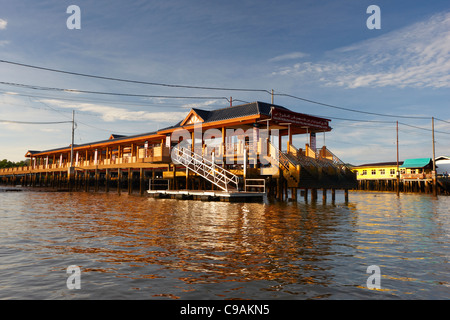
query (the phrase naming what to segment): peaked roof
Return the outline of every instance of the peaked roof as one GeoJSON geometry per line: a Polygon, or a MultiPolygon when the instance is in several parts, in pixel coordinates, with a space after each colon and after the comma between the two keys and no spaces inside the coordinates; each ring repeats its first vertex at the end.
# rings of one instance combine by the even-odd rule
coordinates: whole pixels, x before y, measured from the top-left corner
{"type": "Polygon", "coordinates": [[[119,138],[126,137],[125,135],[113,134],[111,134],[109,138],[110,140],[119,138]]]}
{"type": "MultiPolygon", "coordinates": [[[[385,167],[396,166],[397,164],[397,162],[380,162],[376,163],[371,163],[359,165],[354,166],[355,168],[370,167],[385,167]]],[[[399,166],[403,164],[403,161],[399,161],[399,166]]]]}
{"type": "Polygon", "coordinates": [[[255,115],[261,115],[259,114],[270,116],[271,108],[274,107],[285,110],[289,110],[284,107],[257,101],[251,103],[223,108],[209,111],[195,108],[192,109],[186,117],[179,125],[182,126],[186,124],[194,112],[204,123],[231,119],[255,115]]]}
{"type": "Polygon", "coordinates": [[[432,165],[432,159],[430,158],[417,158],[415,159],[406,159],[403,164],[403,165],[399,166],[402,168],[423,168],[429,165],[432,165]]]}
{"type": "MultiPolygon", "coordinates": [[[[196,108],[192,108],[187,116],[182,120],[172,126],[160,129],[154,132],[151,132],[127,136],[116,134],[111,134],[108,140],[104,140],[80,144],[74,144],[74,148],[86,147],[90,147],[97,144],[112,143],[153,136],[157,138],[165,135],[174,129],[187,125],[191,125],[194,123],[188,123],[193,115],[197,116],[198,120],[204,123],[220,121],[232,119],[263,115],[271,118],[272,112],[272,108],[276,108],[273,110],[293,112],[282,106],[256,101],[257,102],[247,103],[242,105],[232,106],[214,110],[204,110],[196,108]]],[[[70,144],[69,146],[43,151],[28,151],[25,156],[29,157],[35,154],[53,152],[58,152],[70,148],[70,144]]],[[[304,115],[313,118],[312,116],[304,115]]]]}
{"type": "Polygon", "coordinates": [[[199,122],[204,122],[204,119],[207,115],[207,111],[202,110],[194,108],[193,108],[185,118],[180,124],[180,126],[183,126],[187,124],[191,124],[199,122]]]}

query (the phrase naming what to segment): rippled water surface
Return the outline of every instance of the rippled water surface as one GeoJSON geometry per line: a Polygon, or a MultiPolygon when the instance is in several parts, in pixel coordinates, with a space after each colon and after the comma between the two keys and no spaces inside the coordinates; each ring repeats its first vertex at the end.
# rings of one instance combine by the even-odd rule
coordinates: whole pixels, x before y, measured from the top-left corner
{"type": "Polygon", "coordinates": [[[442,196],[437,200],[428,195],[403,194],[398,199],[395,194],[351,192],[349,203],[345,204],[343,194],[337,193],[336,202],[305,203],[302,197],[296,203],[235,203],[156,199],[134,195],[24,191],[20,192],[0,192],[0,299],[450,299],[449,261],[450,225],[450,198],[442,196]],[[81,289],[68,290],[66,283],[69,276],[66,271],[71,264],[81,268],[81,289]],[[369,265],[379,265],[381,276],[380,290],[367,289],[369,265]]]}

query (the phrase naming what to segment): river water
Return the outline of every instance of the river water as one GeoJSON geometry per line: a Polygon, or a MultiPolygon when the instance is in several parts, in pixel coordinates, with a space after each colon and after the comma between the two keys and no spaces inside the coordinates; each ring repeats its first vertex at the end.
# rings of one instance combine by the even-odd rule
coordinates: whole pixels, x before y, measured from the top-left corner
{"type": "Polygon", "coordinates": [[[399,197],[391,193],[350,192],[349,202],[345,203],[343,193],[337,192],[335,201],[305,202],[301,196],[297,202],[232,203],[158,199],[125,194],[44,192],[32,191],[0,192],[0,299],[274,299],[450,299],[449,259],[450,255],[450,197],[441,196],[436,200],[431,195],[403,194],[399,197]],[[79,289],[68,289],[67,281],[72,275],[66,271],[70,265],[79,266],[79,289]],[[379,275],[378,289],[368,289],[368,279],[379,275]],[[379,266],[379,273],[371,274],[367,269],[371,265],[379,266]]]}

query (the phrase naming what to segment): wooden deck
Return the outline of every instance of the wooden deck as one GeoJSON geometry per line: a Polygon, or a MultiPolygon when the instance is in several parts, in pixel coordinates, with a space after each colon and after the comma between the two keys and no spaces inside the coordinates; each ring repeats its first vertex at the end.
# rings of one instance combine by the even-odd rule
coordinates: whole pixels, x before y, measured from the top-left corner
{"type": "Polygon", "coordinates": [[[315,133],[332,131],[329,124],[331,120],[293,112],[281,106],[259,102],[212,110],[192,109],[181,123],[156,131],[130,136],[111,135],[110,139],[42,151],[30,150],[24,155],[30,159],[30,167],[0,169],[0,182],[5,184],[66,189],[73,191],[97,191],[103,188],[107,192],[115,188],[119,194],[126,185],[129,194],[138,189],[141,194],[149,194],[150,182],[156,179],[168,179],[168,192],[157,191],[155,195],[183,198],[208,197],[223,199],[252,199],[261,197],[253,192],[258,187],[254,186],[246,190],[247,180],[263,180],[265,193],[280,200],[287,199],[288,189],[292,195],[297,195],[297,189],[310,189],[314,198],[317,189],[342,189],[347,190],[356,186],[356,177],[349,168],[324,146],[319,149],[315,148],[315,133]],[[307,144],[299,150],[292,145],[292,136],[296,134],[309,134],[314,147],[307,144]],[[181,190],[198,190],[203,193],[186,193],[181,190]],[[287,139],[286,150],[282,146],[282,137],[287,139]],[[184,147],[177,148],[182,140],[184,147]],[[226,191],[221,195],[217,190],[226,191]],[[180,131],[184,134],[181,138],[180,131]]]}
{"type": "Polygon", "coordinates": [[[214,191],[183,190],[147,190],[147,193],[151,196],[157,198],[169,198],[183,200],[192,200],[211,201],[234,202],[262,202],[266,194],[261,192],[236,192],[214,191]]]}

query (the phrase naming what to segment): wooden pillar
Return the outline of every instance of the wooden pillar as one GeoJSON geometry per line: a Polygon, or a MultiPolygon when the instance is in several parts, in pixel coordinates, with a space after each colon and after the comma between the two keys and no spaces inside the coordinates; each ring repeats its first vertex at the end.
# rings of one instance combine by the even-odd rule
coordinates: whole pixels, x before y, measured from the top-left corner
{"type": "Polygon", "coordinates": [[[304,199],[306,203],[308,200],[308,190],[309,189],[305,188],[304,193],[304,199]]]}
{"type": "Polygon", "coordinates": [[[346,203],[350,200],[349,199],[348,189],[345,189],[345,201],[346,203]]]}
{"type": "Polygon", "coordinates": [[[81,171],[77,170],[75,172],[75,186],[77,192],[80,188],[80,172],[81,171]]]}
{"type": "Polygon", "coordinates": [[[222,164],[223,168],[225,168],[226,160],[226,133],[225,126],[223,126],[222,129],[222,149],[221,147],[222,154],[221,156],[222,160],[222,164]]]}
{"type": "MultiPolygon", "coordinates": [[[[155,173],[155,169],[152,169],[152,184],[155,183],[155,177],[156,177],[155,173]]],[[[153,189],[151,188],[149,184],[149,190],[153,189]]]]}
{"type": "Polygon", "coordinates": [[[312,189],[311,190],[311,199],[314,203],[317,199],[317,190],[318,189],[314,188],[312,189]]]}
{"type": "Polygon", "coordinates": [[[90,173],[89,175],[89,170],[84,170],[84,174],[85,186],[85,191],[88,192],[89,190],[90,176],[89,178],[90,173]]]}
{"type": "Polygon", "coordinates": [[[109,192],[110,176],[110,169],[106,169],[105,176],[105,192],[107,193],[109,192]]]}
{"type": "Polygon", "coordinates": [[[99,186],[99,176],[98,169],[96,166],[95,170],[94,175],[95,182],[94,180],[94,192],[98,192],[99,186]]]}
{"type": "Polygon", "coordinates": [[[128,168],[128,194],[132,194],[132,189],[133,177],[133,173],[131,169],[132,168],[128,168]]]}
{"type": "Polygon", "coordinates": [[[322,190],[322,201],[325,203],[327,199],[327,190],[328,189],[324,188],[322,190]]]}
{"type": "MultiPolygon", "coordinates": [[[[277,197],[279,201],[282,201],[283,199],[283,181],[282,176],[280,171],[280,176],[277,180],[277,197]]],[[[281,169],[280,170],[281,172],[281,169]]]]}
{"type": "MultiPolygon", "coordinates": [[[[167,181],[168,179],[168,190],[173,190],[173,179],[168,178],[167,181]]],[[[171,165],[169,162],[167,172],[169,173],[171,170],[171,165]]]]}
{"type": "Polygon", "coordinates": [[[283,183],[284,193],[285,194],[284,198],[287,202],[289,198],[287,197],[289,196],[288,193],[288,184],[286,179],[283,179],[283,183]]]}
{"type": "Polygon", "coordinates": [[[145,194],[144,193],[144,172],[142,167],[140,168],[139,177],[140,194],[141,195],[145,194]]]}
{"type": "Polygon", "coordinates": [[[335,200],[335,190],[333,187],[331,190],[332,201],[334,204],[335,200]]]}
{"type": "Polygon", "coordinates": [[[117,191],[120,196],[121,193],[121,170],[122,169],[118,168],[117,184],[117,191]]]}
{"type": "Polygon", "coordinates": [[[293,201],[296,202],[297,202],[297,189],[298,188],[295,187],[291,188],[291,192],[292,194],[291,196],[293,201]]]}
{"type": "Polygon", "coordinates": [[[178,190],[178,188],[176,176],[176,166],[177,165],[173,164],[173,190],[178,190]]]}

